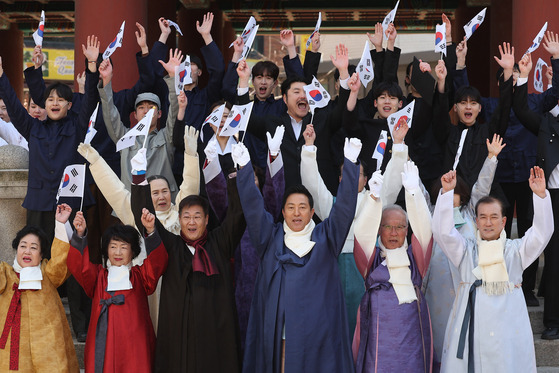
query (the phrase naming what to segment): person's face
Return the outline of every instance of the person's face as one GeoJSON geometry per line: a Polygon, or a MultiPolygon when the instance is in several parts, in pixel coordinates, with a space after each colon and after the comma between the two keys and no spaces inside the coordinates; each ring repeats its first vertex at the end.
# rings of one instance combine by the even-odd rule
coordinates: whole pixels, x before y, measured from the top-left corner
{"type": "Polygon", "coordinates": [[[0,100],[0,119],[1,119],[6,122],[11,122],[11,120],[8,114],[5,103],[4,102],[1,98],[0,100]]]}
{"type": "Polygon", "coordinates": [[[402,106],[402,101],[399,100],[398,97],[389,95],[388,92],[384,92],[374,101],[374,105],[378,112],[380,118],[385,119],[389,117],[392,114],[398,111],[402,106]]]}
{"type": "Polygon", "coordinates": [[[161,110],[158,110],[157,105],[150,101],[142,101],[136,106],[136,110],[134,114],[136,120],[139,121],[145,117],[151,108],[156,107],[156,111],[151,120],[149,132],[151,132],[156,129],[158,120],[161,116],[161,110]]]}
{"type": "MultiPolygon", "coordinates": [[[[219,129],[219,133],[220,133],[225,123],[230,112],[230,108],[229,110],[227,107],[225,107],[223,113],[220,124],[219,129]]],[[[216,135],[218,135],[218,129],[215,125],[211,124],[210,125],[216,135]]]]}
{"type": "Polygon", "coordinates": [[[187,239],[192,241],[196,240],[202,236],[205,230],[208,223],[208,217],[201,206],[195,205],[194,206],[186,207],[181,211],[179,220],[180,220],[181,231],[187,239]]]}
{"type": "Polygon", "coordinates": [[[298,193],[294,193],[288,197],[282,211],[285,222],[292,231],[297,232],[302,231],[312,218],[314,214],[314,209],[310,207],[309,201],[306,195],[298,193]]]}
{"type": "Polygon", "coordinates": [[[53,89],[50,93],[45,102],[45,107],[48,117],[52,120],[59,120],[65,118],[72,105],[73,104],[62,97],[59,97],[58,93],[53,89]]]}
{"type": "Polygon", "coordinates": [[[153,205],[156,211],[167,211],[171,206],[171,194],[169,186],[164,179],[155,179],[150,182],[151,195],[152,199],[153,205]]]}
{"type": "Polygon", "coordinates": [[[28,113],[34,118],[36,118],[42,121],[46,120],[47,116],[47,111],[39,106],[40,105],[35,104],[33,100],[30,100],[28,113]]]}
{"type": "Polygon", "coordinates": [[[259,75],[253,77],[253,84],[255,91],[255,95],[259,100],[263,101],[267,99],[271,95],[277,84],[277,80],[274,80],[271,76],[267,75],[266,70],[263,74],[259,75]]]}
{"type": "Polygon", "coordinates": [[[114,239],[110,239],[108,246],[108,254],[109,260],[112,266],[117,266],[128,265],[132,260],[132,249],[131,244],[126,242],[114,239]]]}
{"type": "Polygon", "coordinates": [[[284,101],[286,104],[288,110],[288,114],[296,120],[299,121],[306,116],[309,110],[309,107],[304,89],[305,83],[301,82],[295,82],[291,84],[289,89],[283,97],[284,101]]]}
{"type": "Polygon", "coordinates": [[[477,227],[480,233],[481,238],[485,240],[494,240],[499,238],[502,230],[505,228],[506,218],[502,216],[501,206],[496,202],[491,203],[483,203],[478,206],[476,221],[477,227]]]}
{"type": "Polygon", "coordinates": [[[481,111],[481,107],[480,103],[470,98],[467,98],[455,104],[454,107],[455,112],[457,113],[460,121],[468,127],[473,125],[476,121],[477,117],[481,111]]]}
{"type": "Polygon", "coordinates": [[[17,261],[20,266],[24,268],[27,267],[37,266],[41,263],[42,256],[39,237],[34,234],[27,234],[26,236],[22,237],[18,245],[16,256],[17,261]]]}
{"type": "MultiPolygon", "coordinates": [[[[360,165],[360,172],[358,182],[358,192],[362,192],[364,188],[367,183],[368,178],[362,165],[360,165]]],[[[339,181],[341,184],[342,179],[343,169],[343,163],[340,169],[340,174],[339,181]]]]}
{"type": "Polygon", "coordinates": [[[202,72],[201,68],[200,70],[197,64],[193,63],[191,63],[191,73],[192,81],[191,85],[197,86],[198,84],[199,77],[202,73],[202,72]]]}
{"type": "Polygon", "coordinates": [[[391,250],[401,247],[404,243],[407,233],[407,225],[406,218],[403,212],[398,210],[388,210],[383,213],[380,228],[380,235],[381,241],[385,248],[391,250]]]}

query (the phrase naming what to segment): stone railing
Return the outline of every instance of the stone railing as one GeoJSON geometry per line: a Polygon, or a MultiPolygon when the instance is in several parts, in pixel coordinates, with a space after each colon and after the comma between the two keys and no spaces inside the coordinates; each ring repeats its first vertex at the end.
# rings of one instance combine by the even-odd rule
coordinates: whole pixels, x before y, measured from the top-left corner
{"type": "Polygon", "coordinates": [[[26,222],[26,210],[21,206],[25,197],[27,189],[29,155],[27,150],[21,147],[13,145],[0,146],[0,251],[0,260],[5,261],[11,264],[15,256],[15,251],[12,247],[12,241],[19,230],[25,226],[26,222]]]}

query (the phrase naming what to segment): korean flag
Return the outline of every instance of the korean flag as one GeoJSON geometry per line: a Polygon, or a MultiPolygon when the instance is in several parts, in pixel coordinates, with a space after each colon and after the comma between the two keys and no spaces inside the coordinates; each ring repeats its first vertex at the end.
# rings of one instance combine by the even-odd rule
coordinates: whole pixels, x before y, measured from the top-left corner
{"type": "Polygon", "coordinates": [[[219,134],[221,136],[232,136],[236,134],[240,131],[245,131],[248,125],[249,119],[252,111],[253,101],[248,104],[244,105],[233,105],[233,106],[221,131],[219,134]]]}
{"type": "Polygon", "coordinates": [[[444,21],[442,25],[436,25],[435,44],[435,52],[438,53],[443,53],[446,57],[446,23],[445,25],[444,21]]]}
{"type": "Polygon", "coordinates": [[[369,42],[366,41],[365,45],[360,62],[357,66],[356,70],[359,74],[359,78],[365,89],[370,81],[371,82],[374,78],[374,74],[373,65],[370,52],[369,42]]]}
{"type": "Polygon", "coordinates": [[[144,136],[144,144],[149,132],[149,130],[153,116],[155,113],[155,107],[150,109],[146,115],[116,143],[116,151],[120,151],[133,145],[135,141],[138,136],[144,136]]]}
{"type": "Polygon", "coordinates": [[[106,49],[103,54],[103,60],[107,59],[114,53],[116,49],[122,46],[124,30],[125,26],[125,22],[124,20],[116,36],[106,49]]]}
{"type": "Polygon", "coordinates": [[[541,93],[544,91],[543,86],[544,86],[543,81],[543,68],[544,64],[547,68],[547,64],[540,57],[536,63],[536,67],[534,71],[534,87],[537,91],[541,93]]]}
{"type": "Polygon", "coordinates": [[[38,29],[32,34],[36,46],[40,46],[42,47],[43,38],[44,34],[45,16],[44,10],[43,12],[42,10],[38,29]]]}
{"type": "Polygon", "coordinates": [[[548,23],[546,22],[542,28],[536,36],[533,41],[533,43],[528,49],[525,54],[534,52],[539,46],[540,45],[545,33],[546,32],[548,23]]]}
{"type": "Polygon", "coordinates": [[[387,119],[390,132],[393,138],[393,132],[395,127],[403,117],[410,129],[412,125],[412,120],[414,109],[415,104],[415,100],[414,100],[402,109],[395,113],[390,115],[387,119]]]}
{"type": "Polygon", "coordinates": [[[90,144],[92,139],[96,134],[97,132],[95,128],[94,129],[96,118],[98,113],[99,103],[97,103],[96,107],[93,113],[90,118],[88,126],[88,129],[84,140],[84,144],[90,144]]]}
{"type": "Polygon", "coordinates": [[[207,124],[208,124],[212,125],[219,129],[226,105],[222,104],[222,105],[214,109],[208,116],[204,121],[200,130],[200,137],[201,141],[204,141],[204,132],[203,127],[207,124]]]}
{"type": "Polygon", "coordinates": [[[84,187],[85,169],[85,164],[73,164],[66,167],[63,174],[58,191],[57,196],[57,204],[60,197],[78,197],[83,198],[84,187]]]}
{"type": "Polygon", "coordinates": [[[463,27],[465,32],[466,39],[468,40],[472,35],[479,27],[483,22],[485,18],[486,10],[488,8],[485,8],[481,11],[473,18],[463,27]]]}
{"type": "Polygon", "coordinates": [[[187,54],[185,59],[180,65],[175,67],[175,87],[176,93],[178,96],[183,89],[185,85],[192,83],[191,70],[190,56],[187,54]]]}
{"type": "Polygon", "coordinates": [[[382,130],[380,134],[379,139],[376,145],[373,153],[372,158],[376,160],[376,170],[378,171],[381,167],[384,156],[387,143],[387,132],[386,130],[382,130]]]}
{"type": "Polygon", "coordinates": [[[323,108],[329,103],[330,99],[330,95],[317,79],[313,76],[312,83],[303,87],[305,91],[308,104],[313,115],[316,108],[323,108]]]}
{"type": "Polygon", "coordinates": [[[389,24],[394,22],[394,21],[399,3],[399,0],[398,0],[394,8],[387,15],[383,21],[382,26],[383,30],[384,40],[388,39],[386,35],[386,29],[388,28],[389,24]]]}

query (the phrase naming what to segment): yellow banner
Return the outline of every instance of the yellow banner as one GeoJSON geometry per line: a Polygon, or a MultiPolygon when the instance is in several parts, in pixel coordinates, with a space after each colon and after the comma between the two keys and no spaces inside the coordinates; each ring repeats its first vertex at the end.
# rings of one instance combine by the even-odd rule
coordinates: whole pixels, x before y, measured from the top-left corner
{"type": "MultiPolygon", "coordinates": [[[[74,51],[72,50],[46,48],[42,50],[45,58],[42,68],[43,70],[43,76],[45,80],[68,81],[74,81],[74,51]]],[[[24,48],[24,69],[34,65],[32,60],[33,48],[24,48]]]]}

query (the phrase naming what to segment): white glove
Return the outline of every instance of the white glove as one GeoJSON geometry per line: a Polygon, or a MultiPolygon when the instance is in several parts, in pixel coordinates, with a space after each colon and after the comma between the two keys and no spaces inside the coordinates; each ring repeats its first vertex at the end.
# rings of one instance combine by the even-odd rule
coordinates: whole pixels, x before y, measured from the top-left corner
{"type": "Polygon", "coordinates": [[[204,150],[205,155],[208,160],[214,160],[218,155],[218,143],[216,138],[214,136],[208,143],[205,149],[204,150]]]}
{"type": "Polygon", "coordinates": [[[356,163],[361,150],[362,146],[361,140],[357,138],[352,138],[350,139],[346,138],[345,140],[344,151],[344,156],[349,160],[354,163],[356,163]]]}
{"type": "Polygon", "coordinates": [[[382,189],[383,181],[383,175],[382,175],[380,170],[376,170],[378,171],[374,172],[369,180],[368,185],[369,185],[370,195],[371,195],[378,199],[380,195],[382,189]]]}
{"type": "Polygon", "coordinates": [[[402,184],[407,191],[413,194],[419,189],[419,174],[417,166],[415,165],[413,161],[407,161],[404,165],[404,171],[401,173],[402,177],[402,184]]]}
{"type": "Polygon", "coordinates": [[[147,167],[146,148],[141,148],[137,153],[131,160],[132,174],[135,175],[141,175],[146,173],[147,167]]]}
{"type": "Polygon", "coordinates": [[[279,154],[280,149],[285,131],[285,127],[282,125],[277,127],[274,136],[272,137],[269,132],[266,133],[267,141],[269,150],[271,155],[275,157],[279,154]]]}
{"type": "Polygon", "coordinates": [[[240,143],[232,145],[231,150],[231,154],[234,164],[243,167],[250,161],[250,155],[247,148],[246,147],[243,143],[240,143]]]}
{"type": "Polygon", "coordinates": [[[192,126],[186,126],[185,129],[184,137],[184,141],[185,153],[192,156],[196,156],[197,152],[197,143],[199,132],[192,126]]]}
{"type": "Polygon", "coordinates": [[[100,157],[99,153],[89,144],[80,143],[78,146],[78,151],[90,164],[94,164],[100,157]]]}

